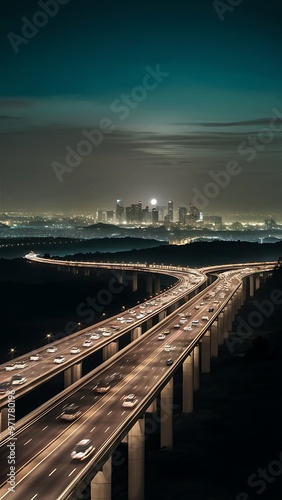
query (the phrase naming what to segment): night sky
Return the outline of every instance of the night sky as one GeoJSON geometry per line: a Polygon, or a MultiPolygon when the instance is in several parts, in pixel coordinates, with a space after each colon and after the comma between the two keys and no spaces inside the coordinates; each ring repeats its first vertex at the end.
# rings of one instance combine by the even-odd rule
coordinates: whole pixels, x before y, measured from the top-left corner
{"type": "Polygon", "coordinates": [[[1,211],[86,211],[114,208],[116,199],[121,197],[126,205],[142,200],[147,205],[153,196],[162,205],[173,199],[175,207],[193,202],[205,213],[250,212],[282,214],[281,202],[282,72],[282,4],[277,0],[228,0],[222,2],[209,0],[130,2],[61,0],[49,2],[49,14],[42,14],[46,2],[6,0],[1,2],[0,12],[1,58],[0,106],[1,158],[1,211]],[[67,152],[80,150],[75,156],[67,152]]]}

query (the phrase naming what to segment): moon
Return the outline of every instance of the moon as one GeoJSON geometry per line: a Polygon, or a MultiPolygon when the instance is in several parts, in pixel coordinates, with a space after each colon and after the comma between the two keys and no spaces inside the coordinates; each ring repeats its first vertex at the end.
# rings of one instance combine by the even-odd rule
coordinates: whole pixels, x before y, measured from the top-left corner
{"type": "Polygon", "coordinates": [[[151,205],[156,205],[157,204],[157,200],[154,198],[152,199],[151,200],[151,205]]]}

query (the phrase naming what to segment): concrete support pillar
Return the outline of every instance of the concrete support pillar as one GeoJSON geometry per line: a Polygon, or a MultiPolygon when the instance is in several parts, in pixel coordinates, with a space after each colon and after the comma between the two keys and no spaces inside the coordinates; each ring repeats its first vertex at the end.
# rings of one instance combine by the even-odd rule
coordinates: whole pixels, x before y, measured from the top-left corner
{"type": "Polygon", "coordinates": [[[161,392],[160,397],[161,420],[160,439],[160,447],[166,447],[173,448],[173,378],[171,378],[167,384],[161,392]]]}
{"type": "Polygon", "coordinates": [[[250,275],[249,278],[249,291],[250,297],[253,297],[254,293],[254,275],[250,275]]]}
{"type": "Polygon", "coordinates": [[[201,340],[201,372],[204,373],[209,373],[210,371],[210,358],[211,354],[210,337],[210,332],[208,329],[201,340]]]}
{"type": "Polygon", "coordinates": [[[82,377],[82,362],[79,362],[72,366],[71,369],[72,383],[76,382],[78,380],[82,377]]]}
{"type": "Polygon", "coordinates": [[[138,287],[138,277],[137,272],[133,272],[132,277],[132,292],[133,292],[137,291],[138,287]]]}
{"type": "Polygon", "coordinates": [[[215,357],[215,359],[218,355],[218,321],[216,320],[212,323],[211,328],[211,357],[215,357]]]}
{"type": "Polygon", "coordinates": [[[142,327],[138,327],[134,328],[131,332],[131,341],[135,340],[140,337],[141,337],[142,331],[142,327]]]}
{"type": "Polygon", "coordinates": [[[133,426],[128,433],[128,500],[144,500],[144,483],[145,449],[145,441],[144,437],[145,422],[144,418],[140,418],[133,426]]]}
{"type": "Polygon", "coordinates": [[[194,359],[193,366],[194,364],[193,375],[193,387],[194,391],[195,391],[199,390],[200,386],[200,346],[198,343],[193,350],[194,359]]]}
{"type": "Polygon", "coordinates": [[[185,413],[189,413],[193,411],[193,400],[194,378],[194,349],[189,356],[185,359],[182,365],[183,375],[183,385],[182,383],[183,391],[182,399],[183,411],[185,413]]]}
{"type": "Polygon", "coordinates": [[[103,466],[102,470],[97,473],[94,477],[91,482],[91,500],[111,500],[111,496],[112,468],[112,459],[111,456],[103,466]]]}
{"type": "Polygon", "coordinates": [[[146,412],[151,413],[153,413],[157,411],[157,399],[155,399],[150,405],[147,409],[146,412]]]}
{"type": "Polygon", "coordinates": [[[64,388],[65,388],[69,387],[72,383],[72,371],[71,367],[64,370],[64,388]]]}
{"type": "Polygon", "coordinates": [[[148,294],[152,294],[153,292],[153,280],[152,275],[148,273],[147,275],[146,282],[146,291],[148,294]]]}
{"type": "MultiPolygon", "coordinates": [[[[5,407],[1,409],[0,416],[0,432],[2,432],[8,428],[8,409],[9,408],[5,407]]],[[[13,421],[12,423],[14,424],[15,422],[13,421]]]]}
{"type": "Polygon", "coordinates": [[[154,286],[154,293],[159,293],[160,291],[160,277],[157,273],[155,276],[154,274],[154,282],[153,280],[154,286]]]}
{"type": "Polygon", "coordinates": [[[88,268],[84,268],[83,271],[84,276],[90,276],[90,269],[88,268]]]}
{"type": "Polygon", "coordinates": [[[125,272],[121,271],[115,271],[114,273],[117,281],[118,283],[123,284],[124,279],[123,278],[123,273],[125,272]]]}
{"type": "Polygon", "coordinates": [[[255,275],[255,290],[258,290],[260,288],[261,284],[261,280],[260,275],[256,274],[258,275],[255,275]]]}
{"type": "Polygon", "coordinates": [[[161,311],[158,315],[158,322],[162,321],[166,316],[166,314],[167,314],[165,310],[163,311],[161,311]]]}
{"type": "Polygon", "coordinates": [[[118,347],[119,345],[118,340],[116,340],[107,345],[103,348],[103,361],[105,361],[111,357],[118,352],[118,347]]]}
{"type": "Polygon", "coordinates": [[[152,328],[153,324],[153,320],[154,319],[150,318],[146,321],[146,330],[150,330],[148,329],[152,328]]]}
{"type": "Polygon", "coordinates": [[[224,318],[223,313],[220,313],[218,317],[218,345],[222,345],[223,344],[224,332],[224,318]]]}
{"type": "Polygon", "coordinates": [[[247,283],[245,278],[243,281],[242,288],[243,286],[243,294],[242,298],[243,302],[241,303],[244,303],[246,301],[247,297],[247,283]]]}

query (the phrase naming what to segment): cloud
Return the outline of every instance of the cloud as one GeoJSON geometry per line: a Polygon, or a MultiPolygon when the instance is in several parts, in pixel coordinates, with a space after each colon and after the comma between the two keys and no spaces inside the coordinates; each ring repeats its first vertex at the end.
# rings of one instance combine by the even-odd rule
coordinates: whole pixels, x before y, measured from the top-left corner
{"type": "MultiPolygon", "coordinates": [[[[193,123],[187,122],[177,123],[174,125],[183,126],[190,126],[211,127],[226,127],[249,126],[254,126],[258,125],[261,126],[265,126],[269,125],[269,124],[273,118],[274,117],[268,117],[264,118],[254,119],[249,120],[232,122],[207,122],[193,123]]],[[[282,123],[282,118],[276,118],[276,123],[282,123]]]]}

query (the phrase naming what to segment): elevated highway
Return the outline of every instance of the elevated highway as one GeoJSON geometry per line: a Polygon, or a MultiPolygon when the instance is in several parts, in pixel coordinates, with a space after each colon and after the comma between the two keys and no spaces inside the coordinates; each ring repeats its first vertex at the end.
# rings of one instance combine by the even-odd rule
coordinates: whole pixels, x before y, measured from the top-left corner
{"type": "Polygon", "coordinates": [[[189,414],[193,409],[193,391],[199,388],[199,374],[210,372],[210,358],[217,355],[219,346],[227,339],[235,316],[247,296],[251,294],[251,281],[256,289],[262,280],[273,268],[273,262],[259,268],[248,265],[235,271],[228,270],[215,282],[197,296],[183,305],[120,352],[115,354],[102,365],[38,410],[24,423],[19,425],[17,440],[19,459],[17,467],[17,485],[15,493],[8,491],[5,479],[5,448],[9,439],[8,435],[3,436],[1,451],[1,468],[4,472],[0,492],[1,498],[50,499],[77,498],[78,492],[88,487],[92,499],[111,499],[111,457],[120,442],[126,438],[128,443],[129,469],[129,500],[143,500],[144,470],[144,414],[155,409],[156,398],[160,398],[160,416],[161,446],[173,447],[173,376],[180,367],[183,372],[183,411],[189,414]],[[78,440],[89,437],[95,447],[92,455],[84,462],[74,463],[70,458],[70,453],[78,440]],[[114,371],[122,373],[123,377],[106,395],[93,394],[93,386],[102,377],[108,379],[114,371]],[[81,406],[82,414],[72,425],[61,423],[59,417],[63,404],[74,402],[81,406]],[[127,409],[122,407],[123,396],[133,392],[138,400],[135,407],[127,409]],[[164,341],[157,340],[158,333],[170,330],[164,341]],[[164,350],[164,345],[169,342],[171,347],[169,351],[164,350]],[[169,356],[174,361],[169,367],[166,363],[169,356]]]}

